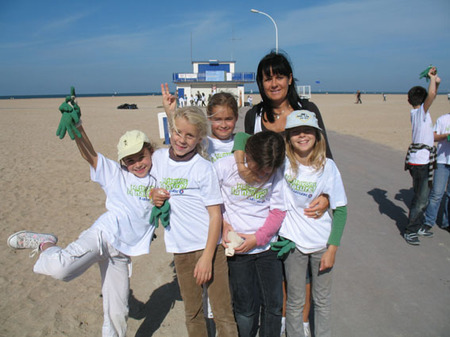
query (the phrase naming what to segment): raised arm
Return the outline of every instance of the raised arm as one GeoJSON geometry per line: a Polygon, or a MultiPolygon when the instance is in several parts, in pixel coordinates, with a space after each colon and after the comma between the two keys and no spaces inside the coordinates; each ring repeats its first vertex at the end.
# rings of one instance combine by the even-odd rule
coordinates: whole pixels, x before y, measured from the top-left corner
{"type": "Polygon", "coordinates": [[[77,129],[81,134],[80,138],[76,137],[75,140],[78,148],[83,159],[84,158],[95,170],[97,166],[98,157],[97,154],[92,145],[87,135],[84,130],[83,125],[78,125],[77,129]]]}
{"type": "Polygon", "coordinates": [[[169,88],[167,83],[161,85],[161,90],[163,101],[163,106],[168,118],[169,117],[172,116],[176,109],[177,103],[177,99],[175,96],[170,93],[169,88]]]}
{"type": "Polygon", "coordinates": [[[435,67],[433,67],[428,71],[428,76],[430,79],[428,90],[428,94],[426,99],[424,103],[424,111],[427,113],[437,95],[438,88],[441,80],[440,79],[437,75],[437,71],[435,67]]]}

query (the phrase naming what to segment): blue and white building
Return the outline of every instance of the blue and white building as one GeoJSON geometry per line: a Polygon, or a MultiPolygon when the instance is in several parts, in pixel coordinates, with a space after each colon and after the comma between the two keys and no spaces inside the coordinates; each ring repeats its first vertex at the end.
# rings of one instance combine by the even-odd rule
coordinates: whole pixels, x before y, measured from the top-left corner
{"type": "Polygon", "coordinates": [[[239,107],[244,106],[245,96],[244,84],[255,83],[255,73],[251,72],[235,72],[235,61],[226,61],[210,60],[208,61],[192,61],[193,73],[173,73],[173,83],[176,84],[178,97],[182,95],[190,99],[191,95],[194,96],[198,93],[206,95],[207,100],[209,96],[219,92],[228,92],[234,94],[238,102],[239,107]]]}

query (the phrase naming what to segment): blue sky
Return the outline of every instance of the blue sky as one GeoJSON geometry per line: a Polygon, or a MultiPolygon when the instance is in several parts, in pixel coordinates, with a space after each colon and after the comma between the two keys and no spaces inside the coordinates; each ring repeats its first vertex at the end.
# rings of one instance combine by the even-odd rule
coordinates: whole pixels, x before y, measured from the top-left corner
{"type": "MultiPolygon", "coordinates": [[[[169,82],[173,90],[172,72],[192,72],[191,60],[230,60],[236,60],[236,72],[255,72],[260,59],[275,46],[275,31],[273,23],[263,15],[251,13],[249,9],[254,8],[270,14],[278,24],[279,48],[290,56],[298,84],[310,84],[314,91],[385,91],[404,92],[414,85],[426,85],[425,79],[419,80],[419,73],[430,64],[436,65],[442,81],[440,92],[450,92],[450,0],[319,0],[246,1],[240,0],[218,1],[184,1],[174,0],[170,2],[142,0],[116,1],[103,1],[81,0],[77,1],[45,0],[38,1],[2,0],[0,4],[0,96],[17,95],[66,94],[72,85],[76,87],[77,93],[144,92],[159,91],[160,82],[169,82]]],[[[248,85],[245,89],[256,89],[256,85],[248,85]]]]}

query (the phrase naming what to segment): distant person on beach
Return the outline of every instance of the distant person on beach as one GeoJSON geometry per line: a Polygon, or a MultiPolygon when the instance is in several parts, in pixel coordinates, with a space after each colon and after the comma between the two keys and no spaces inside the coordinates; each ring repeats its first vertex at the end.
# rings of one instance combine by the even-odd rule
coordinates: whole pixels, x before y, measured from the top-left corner
{"type": "Polygon", "coordinates": [[[202,107],[206,107],[206,97],[204,93],[202,93],[201,97],[202,107]]]}
{"type": "Polygon", "coordinates": [[[442,213],[441,229],[442,228],[449,230],[449,211],[450,189],[450,113],[448,113],[438,118],[434,127],[434,141],[438,142],[437,147],[437,165],[434,174],[433,185],[429,197],[429,201],[425,213],[425,217],[424,226],[429,230],[436,224],[437,216],[441,205],[443,206],[442,213]],[[444,201],[441,203],[443,197],[444,201]]]}
{"type": "Polygon", "coordinates": [[[185,104],[184,103],[184,99],[183,95],[180,95],[178,101],[179,99],[179,105],[180,109],[182,106],[183,108],[185,104]]]}
{"type": "Polygon", "coordinates": [[[247,101],[250,108],[251,107],[253,106],[253,99],[251,95],[248,95],[247,101]]]}
{"type": "MultiPolygon", "coordinates": [[[[33,253],[42,252],[32,270],[36,273],[51,276],[57,280],[69,281],[81,275],[94,264],[98,264],[100,268],[104,316],[102,337],[125,337],[127,328],[128,304],[130,283],[129,276],[131,265],[130,256],[148,254],[155,227],[149,223],[152,206],[149,197],[150,190],[156,186],[156,180],[150,173],[152,166],[152,155],[155,148],[143,132],[135,130],[126,132],[120,139],[118,145],[118,162],[108,159],[95,151],[80,122],[76,127],[74,122],[70,120],[69,126],[77,135],[75,140],[81,155],[89,164],[92,181],[99,183],[105,192],[107,212],[100,216],[92,226],[80,234],[79,238],[64,249],[56,245],[58,239],[55,235],[23,231],[18,232],[8,237],[8,245],[15,249],[33,249],[33,253]]],[[[63,113],[62,122],[68,116],[63,113]]],[[[64,137],[64,133],[59,136],[64,137]]]]}
{"type": "Polygon", "coordinates": [[[194,104],[192,105],[197,106],[199,105],[199,99],[197,94],[196,94],[193,96],[194,104]]]}
{"type": "Polygon", "coordinates": [[[174,262],[181,294],[185,308],[185,322],[189,337],[207,337],[207,330],[203,308],[203,286],[206,286],[218,335],[237,337],[238,333],[233,313],[228,277],[228,270],[224,247],[220,245],[222,222],[221,206],[223,202],[218,179],[211,162],[207,160],[206,147],[202,141],[207,135],[207,118],[199,107],[186,107],[175,111],[170,117],[171,147],[155,151],[153,158],[155,165],[151,168],[159,187],[151,193],[155,206],[162,207],[166,201],[170,206],[170,223],[165,229],[164,238],[167,252],[174,254],[174,262]]]}
{"type": "Polygon", "coordinates": [[[355,104],[362,104],[361,95],[361,94],[360,90],[357,90],[356,96],[356,100],[355,104]]]}
{"type": "Polygon", "coordinates": [[[428,75],[429,79],[428,94],[426,89],[420,86],[416,86],[410,89],[408,93],[408,101],[412,108],[410,112],[412,128],[412,142],[408,149],[405,161],[405,170],[408,170],[412,178],[414,194],[411,204],[407,224],[404,231],[404,238],[407,243],[413,245],[420,245],[419,236],[426,237],[432,237],[433,233],[428,226],[424,226],[424,212],[427,205],[432,181],[436,150],[434,146],[433,125],[429,110],[437,94],[438,88],[441,81],[437,74],[436,68],[432,67],[429,71],[428,75]]]}
{"type": "Polygon", "coordinates": [[[386,101],[387,96],[384,92],[382,95],[383,97],[383,101],[386,101]]]}

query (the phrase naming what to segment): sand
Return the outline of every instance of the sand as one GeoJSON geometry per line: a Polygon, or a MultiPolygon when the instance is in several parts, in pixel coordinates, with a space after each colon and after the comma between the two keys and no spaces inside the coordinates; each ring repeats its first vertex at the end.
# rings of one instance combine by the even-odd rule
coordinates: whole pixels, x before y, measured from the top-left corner
{"type": "MultiPolygon", "coordinates": [[[[28,229],[40,232],[51,232],[58,235],[60,244],[64,246],[76,239],[81,231],[89,227],[104,211],[104,194],[100,187],[90,181],[88,165],[81,159],[75,144],[67,137],[60,141],[55,135],[60,116],[58,109],[62,99],[18,99],[14,100],[0,100],[0,153],[2,160],[0,166],[2,181],[0,192],[1,209],[0,222],[1,243],[0,248],[0,336],[99,336],[103,319],[98,267],[94,266],[78,279],[65,283],[31,272],[36,257],[30,259],[27,251],[15,251],[6,246],[8,236],[18,230],[28,229]]],[[[173,257],[165,252],[162,229],[157,229],[157,238],[152,244],[150,255],[133,258],[133,272],[131,283],[134,298],[129,321],[129,336],[187,336],[184,324],[184,313],[171,262],[173,257]],[[135,314],[136,302],[146,303],[145,310],[135,314]]],[[[405,95],[388,95],[385,103],[381,95],[362,95],[363,105],[354,104],[355,95],[313,95],[312,100],[319,106],[328,130],[363,138],[405,153],[410,141],[409,107],[405,95]]],[[[80,98],[78,102],[81,107],[84,126],[96,150],[111,158],[116,159],[116,143],[121,134],[130,129],[141,129],[162,147],[162,141],[159,137],[157,113],[162,111],[161,96],[141,96],[133,97],[80,98]],[[122,103],[136,103],[139,110],[119,110],[115,108],[122,103]]],[[[440,95],[432,106],[432,117],[434,122],[438,116],[449,112],[449,104],[446,96],[440,95]]],[[[254,103],[260,98],[255,94],[254,103]]]]}

